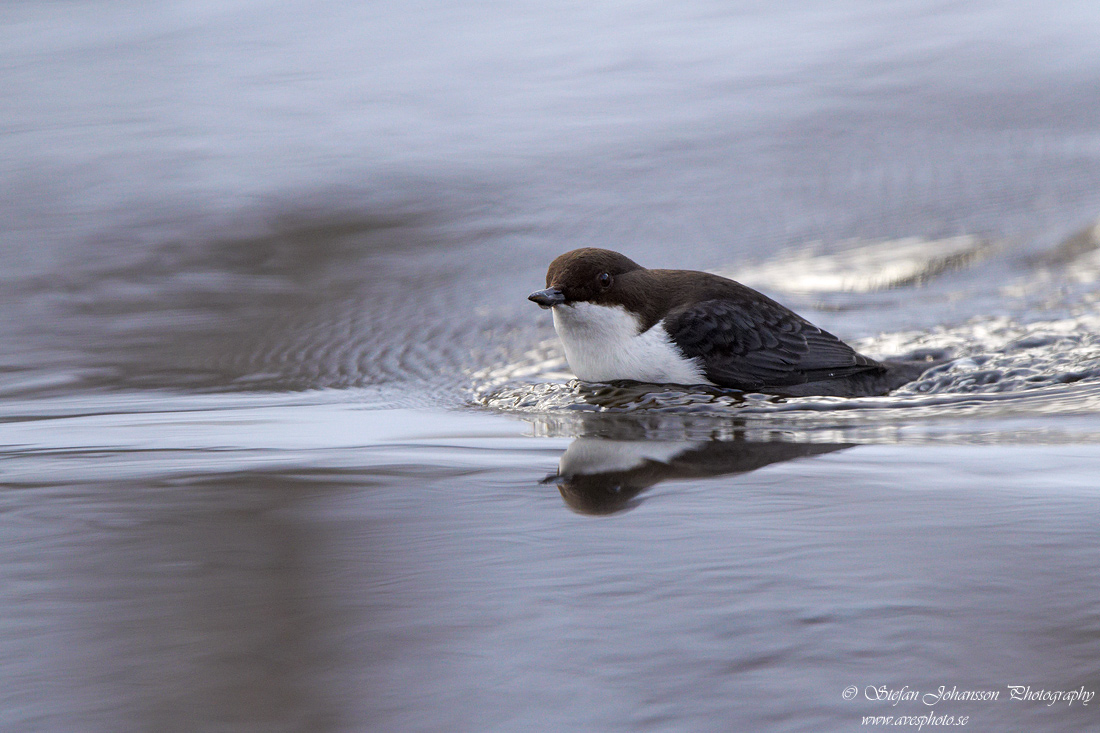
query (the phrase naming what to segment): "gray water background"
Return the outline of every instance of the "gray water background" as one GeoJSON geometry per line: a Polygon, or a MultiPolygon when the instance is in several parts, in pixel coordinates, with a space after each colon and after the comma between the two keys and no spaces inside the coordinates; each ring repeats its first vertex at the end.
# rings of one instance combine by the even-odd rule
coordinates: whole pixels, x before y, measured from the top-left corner
{"type": "Polygon", "coordinates": [[[1100,405],[1100,14],[1091,3],[708,3],[678,3],[12,3],[0,8],[0,344],[0,730],[243,730],[855,730],[866,714],[963,714],[978,730],[1091,730],[1100,704],[869,702],[866,686],[1005,690],[1005,685],[1100,690],[1099,474],[1100,405]],[[956,362],[887,398],[794,400],[571,382],[546,315],[525,301],[556,254],[580,245],[615,248],[648,265],[716,270],[756,286],[873,355],[946,349],[956,362]]]}

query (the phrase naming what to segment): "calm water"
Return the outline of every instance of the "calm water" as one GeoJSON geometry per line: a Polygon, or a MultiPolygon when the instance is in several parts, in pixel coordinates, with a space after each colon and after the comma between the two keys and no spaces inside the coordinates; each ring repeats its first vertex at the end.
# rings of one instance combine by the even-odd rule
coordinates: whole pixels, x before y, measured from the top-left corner
{"type": "Polygon", "coordinates": [[[859,730],[863,715],[967,715],[967,730],[1090,731],[1100,726],[1100,704],[1010,700],[1009,688],[1100,691],[1100,54],[1095,3],[757,3],[531,4],[194,2],[156,5],[122,1],[9,4],[0,9],[0,220],[0,696],[2,731],[600,731],[859,730]],[[947,353],[953,360],[887,398],[791,398],[572,381],[545,313],[525,301],[555,254],[587,244],[621,250],[646,265],[720,271],[763,290],[871,354],[947,353]],[[1001,690],[999,701],[868,701],[866,688],[933,690],[1001,690]]]}

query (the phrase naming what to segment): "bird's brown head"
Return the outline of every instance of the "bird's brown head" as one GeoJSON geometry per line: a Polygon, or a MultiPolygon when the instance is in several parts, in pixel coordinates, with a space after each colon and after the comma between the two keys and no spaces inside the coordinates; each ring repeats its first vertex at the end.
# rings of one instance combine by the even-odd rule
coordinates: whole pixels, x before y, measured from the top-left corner
{"type": "Polygon", "coordinates": [[[645,269],[620,253],[598,248],[583,248],[570,251],[557,257],[550,265],[546,277],[547,289],[530,294],[529,299],[545,308],[578,302],[615,303],[620,277],[628,273],[645,269]]]}

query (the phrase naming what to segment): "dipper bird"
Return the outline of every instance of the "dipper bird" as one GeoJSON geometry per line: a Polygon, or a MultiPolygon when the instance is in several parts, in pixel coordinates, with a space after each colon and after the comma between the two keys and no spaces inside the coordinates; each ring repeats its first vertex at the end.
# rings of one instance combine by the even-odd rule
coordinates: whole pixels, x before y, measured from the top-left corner
{"type": "Polygon", "coordinates": [[[884,394],[910,381],[935,364],[927,362],[877,361],[861,354],[829,332],[819,328],[772,299],[733,280],[705,272],[645,268],[618,252],[597,248],[580,248],[561,255],[549,265],[545,289],[532,293],[528,299],[553,311],[554,325],[571,369],[580,380],[598,382],[619,380],[686,385],[706,385],[789,396],[819,395],[860,396],[884,394]]]}

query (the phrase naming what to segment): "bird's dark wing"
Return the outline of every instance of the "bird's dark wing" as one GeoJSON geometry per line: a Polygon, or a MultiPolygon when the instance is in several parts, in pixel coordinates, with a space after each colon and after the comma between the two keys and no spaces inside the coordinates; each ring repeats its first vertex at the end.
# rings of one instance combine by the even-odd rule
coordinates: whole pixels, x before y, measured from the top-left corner
{"type": "Polygon", "coordinates": [[[663,321],[670,337],[688,358],[698,357],[707,378],[717,385],[746,390],[787,386],[843,377],[881,367],[880,363],[859,354],[835,336],[815,326],[779,304],[765,298],[708,300],[676,309],[663,321]]]}

